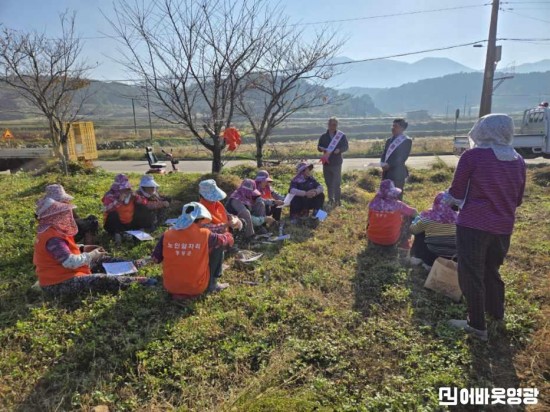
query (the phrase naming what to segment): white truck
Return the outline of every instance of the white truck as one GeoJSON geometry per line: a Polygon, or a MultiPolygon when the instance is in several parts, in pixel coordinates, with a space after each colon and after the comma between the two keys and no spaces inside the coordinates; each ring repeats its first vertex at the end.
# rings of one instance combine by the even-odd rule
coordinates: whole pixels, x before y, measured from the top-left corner
{"type": "MultiPolygon", "coordinates": [[[[533,159],[539,157],[550,159],[550,108],[543,106],[539,106],[534,108],[525,110],[523,116],[520,129],[520,133],[515,135],[513,141],[513,145],[517,152],[527,159],[533,159]]],[[[454,150],[455,154],[459,155],[470,148],[468,136],[456,136],[454,139],[454,150]]]]}

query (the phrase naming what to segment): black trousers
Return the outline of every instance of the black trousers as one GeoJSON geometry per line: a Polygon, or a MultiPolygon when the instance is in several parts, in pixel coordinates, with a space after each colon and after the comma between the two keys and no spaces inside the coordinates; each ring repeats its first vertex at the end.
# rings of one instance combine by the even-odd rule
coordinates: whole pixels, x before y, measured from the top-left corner
{"type": "Polygon", "coordinates": [[[469,228],[458,225],[457,230],[457,243],[459,284],[466,299],[468,308],[468,322],[471,327],[481,330],[486,330],[485,311],[497,320],[503,319],[504,315],[505,285],[501,278],[499,270],[504,261],[510,246],[510,235],[498,235],[483,231],[469,228]]]}
{"type": "Polygon", "coordinates": [[[420,259],[427,265],[432,266],[438,256],[429,250],[425,242],[425,233],[423,232],[415,235],[414,242],[411,251],[411,255],[420,259]]]}
{"type": "Polygon", "coordinates": [[[126,231],[153,227],[154,219],[153,211],[149,210],[146,206],[139,204],[135,204],[134,215],[132,221],[127,224],[121,222],[118,212],[114,211],[108,213],[107,217],[104,223],[104,227],[105,231],[112,235],[126,231]]]}
{"type": "Polygon", "coordinates": [[[320,192],[320,194],[312,198],[295,196],[292,200],[290,206],[290,213],[291,217],[297,217],[302,216],[307,214],[309,210],[317,210],[322,209],[324,202],[324,194],[320,192]]]}
{"type": "Polygon", "coordinates": [[[281,218],[282,208],[278,208],[274,205],[272,206],[266,206],[266,216],[272,216],[276,221],[280,221],[281,218]]]}

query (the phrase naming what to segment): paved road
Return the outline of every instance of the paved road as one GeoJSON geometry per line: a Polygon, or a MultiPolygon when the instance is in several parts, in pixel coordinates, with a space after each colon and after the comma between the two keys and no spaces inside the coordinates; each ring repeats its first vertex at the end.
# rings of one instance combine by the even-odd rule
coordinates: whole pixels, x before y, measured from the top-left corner
{"type": "MultiPolygon", "coordinates": [[[[117,173],[128,173],[132,172],[139,173],[145,173],[149,168],[147,163],[143,161],[95,161],[95,165],[101,167],[107,171],[117,173]]],[[[206,160],[190,161],[182,160],[179,165],[180,172],[197,173],[207,173],[211,171],[211,161],[206,160]]],[[[368,164],[372,162],[378,162],[379,158],[345,158],[343,168],[345,171],[365,169],[368,164]]],[[[435,158],[432,156],[413,156],[408,159],[407,166],[418,169],[427,168],[433,163],[435,158]]],[[[450,166],[456,166],[458,161],[458,157],[451,155],[439,157],[450,166]]],[[[254,165],[253,161],[230,161],[224,167],[230,167],[242,164],[249,164],[254,165]]],[[[550,164],[550,160],[539,158],[526,161],[531,164],[542,163],[550,164]]],[[[172,170],[168,162],[166,170],[172,170]]]]}

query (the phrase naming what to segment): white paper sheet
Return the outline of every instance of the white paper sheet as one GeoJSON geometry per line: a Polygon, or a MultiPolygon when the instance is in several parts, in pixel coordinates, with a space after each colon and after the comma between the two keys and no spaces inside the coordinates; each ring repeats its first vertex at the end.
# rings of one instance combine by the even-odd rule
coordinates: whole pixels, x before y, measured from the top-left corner
{"type": "Polygon", "coordinates": [[[107,275],[113,276],[117,276],[136,273],[137,269],[134,264],[130,261],[123,262],[119,262],[105,263],[102,264],[105,269],[107,275]]]}
{"type": "Polygon", "coordinates": [[[324,221],[327,218],[328,214],[328,213],[320,209],[319,209],[316,215],[315,215],[320,221],[324,221]]]}
{"type": "Polygon", "coordinates": [[[137,238],[138,240],[143,241],[154,240],[154,238],[149,234],[143,231],[139,230],[131,230],[125,232],[137,238]]]}
{"type": "Polygon", "coordinates": [[[288,193],[285,198],[284,200],[284,204],[282,205],[276,207],[278,208],[289,207],[291,203],[291,202],[295,195],[293,194],[288,193]]]}

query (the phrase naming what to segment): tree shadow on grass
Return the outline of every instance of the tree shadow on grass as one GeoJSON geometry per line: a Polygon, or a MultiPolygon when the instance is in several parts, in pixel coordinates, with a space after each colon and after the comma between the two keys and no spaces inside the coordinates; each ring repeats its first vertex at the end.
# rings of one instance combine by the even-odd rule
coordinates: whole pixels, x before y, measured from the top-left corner
{"type": "MultiPolygon", "coordinates": [[[[75,342],[72,347],[60,357],[52,359],[50,368],[38,381],[24,400],[17,405],[15,411],[60,410],[79,409],[78,400],[81,396],[93,399],[95,391],[100,391],[106,382],[112,383],[113,377],[119,378],[114,391],[122,390],[125,384],[125,377],[137,374],[138,352],[144,349],[151,341],[165,337],[170,333],[168,325],[179,319],[193,314],[195,303],[191,302],[184,306],[174,303],[159,287],[151,288],[143,288],[136,285],[128,290],[123,291],[112,306],[95,308],[90,314],[84,327],[78,333],[78,337],[67,336],[75,342]]],[[[74,309],[71,302],[56,301],[60,307],[74,309]]],[[[116,393],[113,399],[98,403],[107,403],[116,402],[116,393]]]]}

